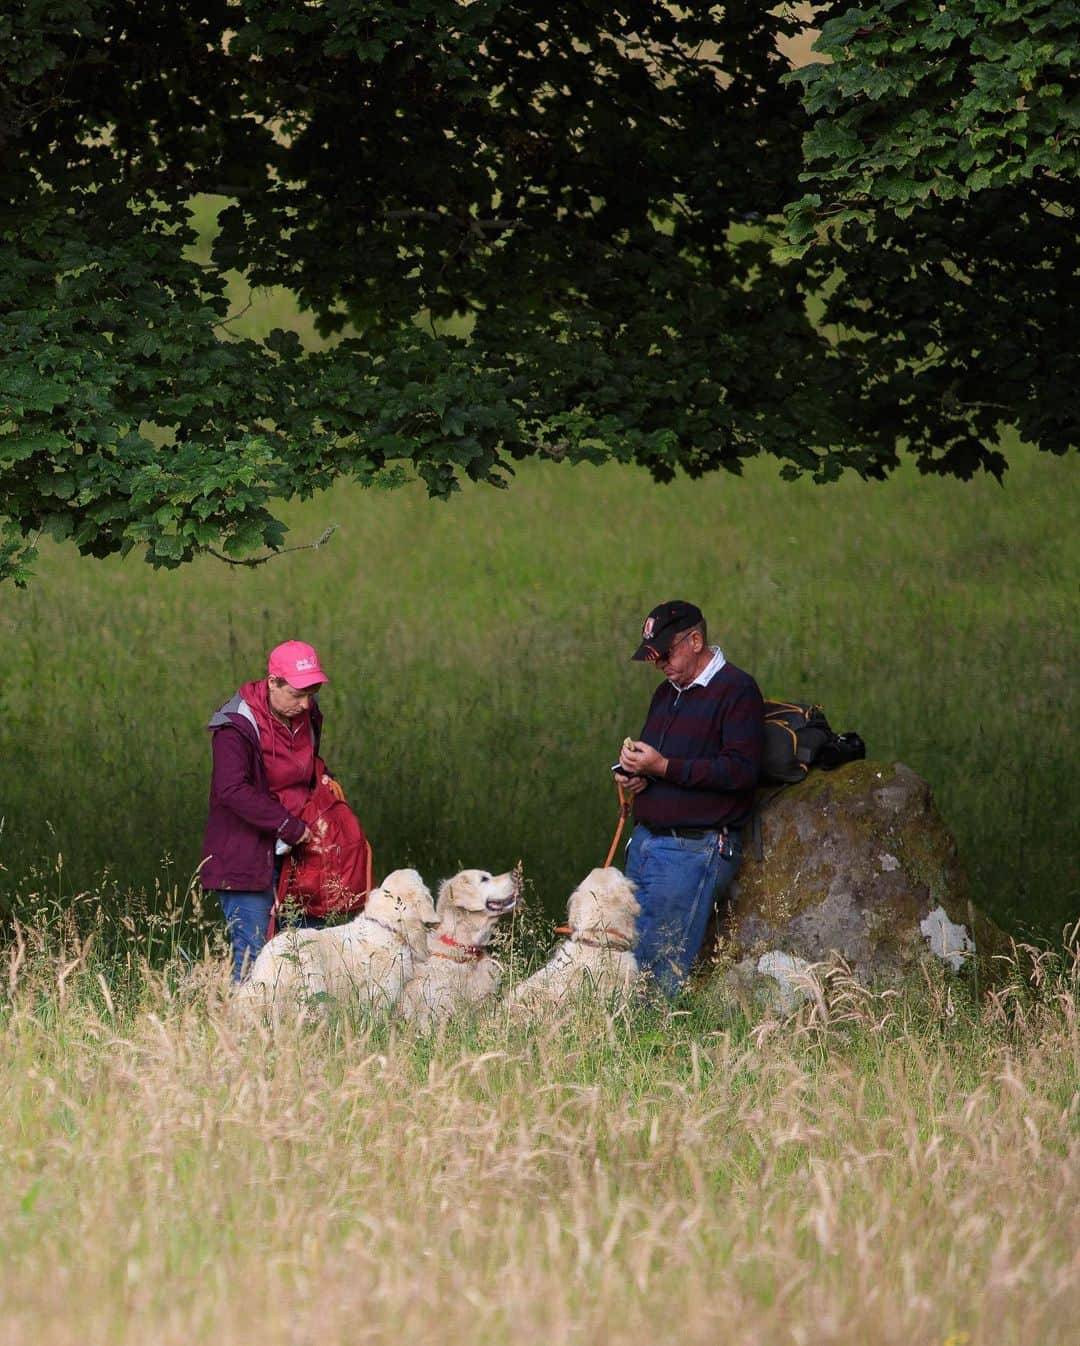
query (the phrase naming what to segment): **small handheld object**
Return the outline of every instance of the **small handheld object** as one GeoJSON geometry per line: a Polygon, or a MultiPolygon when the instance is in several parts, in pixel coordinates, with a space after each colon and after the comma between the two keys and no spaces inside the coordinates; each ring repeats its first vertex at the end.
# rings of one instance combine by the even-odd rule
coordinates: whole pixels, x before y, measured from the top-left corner
{"type": "MultiPolygon", "coordinates": [[[[620,763],[616,763],[610,768],[612,772],[621,774],[629,779],[637,777],[640,773],[625,768],[620,763]]],[[[623,741],[622,748],[634,748],[635,742],[631,737],[626,736],[623,741]]]]}

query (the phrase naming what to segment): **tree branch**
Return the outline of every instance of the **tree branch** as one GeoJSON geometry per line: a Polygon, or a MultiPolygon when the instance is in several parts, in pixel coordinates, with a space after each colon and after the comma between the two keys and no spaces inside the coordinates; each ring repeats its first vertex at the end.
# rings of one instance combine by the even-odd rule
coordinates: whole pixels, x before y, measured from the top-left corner
{"type": "Polygon", "coordinates": [[[205,547],[206,553],[223,562],[235,566],[241,566],[252,567],[264,564],[289,552],[311,549],[317,550],[327,543],[339,525],[333,524],[327,527],[316,541],[309,543],[285,547],[260,557],[246,558],[231,558],[211,547],[205,547]]]}
{"type": "Polygon", "coordinates": [[[417,220],[424,222],[441,223],[450,222],[465,230],[482,235],[483,231],[519,227],[523,222],[518,218],[504,218],[480,219],[470,216],[463,219],[445,211],[436,211],[420,208],[409,208],[385,212],[385,219],[392,221],[402,221],[417,220]]]}

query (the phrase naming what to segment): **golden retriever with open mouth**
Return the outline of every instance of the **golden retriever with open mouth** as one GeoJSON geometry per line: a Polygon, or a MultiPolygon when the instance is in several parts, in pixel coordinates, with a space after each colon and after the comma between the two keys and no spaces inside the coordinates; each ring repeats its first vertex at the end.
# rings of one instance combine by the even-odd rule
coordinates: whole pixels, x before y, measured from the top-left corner
{"type": "Polygon", "coordinates": [[[285,1007],[304,1009],[319,998],[347,999],[366,1008],[389,1010],[396,1005],[416,966],[428,957],[427,931],[438,922],[430,891],[416,869],[394,870],[369,894],[363,912],[348,923],[322,929],[286,930],[276,935],[259,952],[248,980],[237,989],[238,1000],[271,1009],[277,1017],[285,1007]]]}
{"type": "Polygon", "coordinates": [[[568,924],[556,932],[570,935],[556,949],[544,967],[513,989],[509,998],[513,1004],[534,1008],[563,1003],[585,994],[624,997],[639,975],[638,963],[632,951],[637,941],[636,920],[640,910],[633,885],[618,868],[595,868],[571,895],[568,904],[568,924]]]}
{"type": "Polygon", "coordinates": [[[428,936],[428,959],[417,967],[402,996],[399,1009],[405,1018],[425,1030],[449,1018],[455,1011],[497,995],[501,980],[501,966],[487,954],[487,947],[499,919],[516,908],[521,896],[522,878],[520,862],[514,870],[497,876],[478,869],[466,869],[440,884],[436,906],[440,924],[428,936]]]}

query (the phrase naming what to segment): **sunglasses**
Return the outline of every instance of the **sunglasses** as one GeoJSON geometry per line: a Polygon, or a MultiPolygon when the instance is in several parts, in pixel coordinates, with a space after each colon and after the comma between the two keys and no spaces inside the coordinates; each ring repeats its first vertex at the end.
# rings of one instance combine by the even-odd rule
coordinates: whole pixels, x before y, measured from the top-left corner
{"type": "Polygon", "coordinates": [[[668,648],[666,652],[662,653],[653,646],[647,646],[648,654],[648,661],[654,663],[660,663],[668,661],[677,647],[694,633],[692,628],[676,638],[668,648]]]}

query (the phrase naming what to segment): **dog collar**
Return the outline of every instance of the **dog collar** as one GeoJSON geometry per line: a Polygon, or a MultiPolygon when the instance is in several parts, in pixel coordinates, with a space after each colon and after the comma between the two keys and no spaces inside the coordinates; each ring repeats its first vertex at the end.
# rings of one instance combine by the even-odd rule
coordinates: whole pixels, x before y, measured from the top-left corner
{"type": "Polygon", "coordinates": [[[461,963],[469,961],[478,961],[486,955],[486,950],[485,946],[465,945],[442,933],[439,937],[440,942],[447,945],[464,951],[464,956],[460,957],[447,953],[442,953],[437,950],[431,951],[431,956],[438,957],[461,963]]]}
{"type": "Polygon", "coordinates": [[[392,926],[376,917],[370,916],[366,919],[368,919],[388,932],[397,936],[401,935],[400,929],[392,926]]]}
{"type": "Polygon", "coordinates": [[[623,931],[612,928],[606,928],[603,933],[607,936],[616,938],[620,943],[615,944],[611,938],[602,941],[588,939],[570,926],[555,927],[554,933],[570,935],[572,941],[589,947],[606,948],[613,948],[617,951],[629,950],[631,946],[630,937],[623,931]]]}

